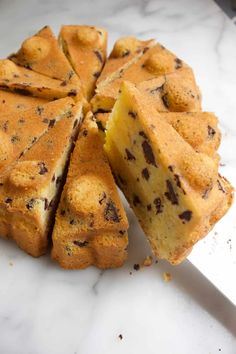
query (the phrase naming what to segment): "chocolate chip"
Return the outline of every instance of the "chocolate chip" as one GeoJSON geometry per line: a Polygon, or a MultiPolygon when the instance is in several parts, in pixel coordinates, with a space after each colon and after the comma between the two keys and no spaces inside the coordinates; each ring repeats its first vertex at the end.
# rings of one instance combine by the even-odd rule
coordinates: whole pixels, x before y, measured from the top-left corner
{"type": "Polygon", "coordinates": [[[64,87],[68,84],[67,80],[65,80],[61,82],[60,86],[64,87]]]}
{"type": "Polygon", "coordinates": [[[70,70],[67,74],[68,81],[69,80],[74,76],[74,73],[75,75],[74,71],[70,70]]]}
{"type": "Polygon", "coordinates": [[[36,109],[36,113],[40,115],[41,115],[44,110],[44,108],[40,106],[39,105],[36,109]]]}
{"type": "Polygon", "coordinates": [[[162,96],[162,100],[166,108],[169,109],[170,105],[168,99],[168,95],[166,94],[162,96]]]}
{"type": "Polygon", "coordinates": [[[62,216],[64,216],[66,212],[65,211],[64,209],[61,209],[60,214],[62,216]]]}
{"type": "Polygon", "coordinates": [[[21,118],[17,121],[22,124],[26,122],[25,121],[23,118],[21,118]]]}
{"type": "Polygon", "coordinates": [[[126,230],[119,230],[119,234],[123,235],[126,234],[126,230]]]}
{"type": "Polygon", "coordinates": [[[44,200],[44,210],[47,210],[49,206],[48,200],[46,197],[44,200]]]}
{"type": "Polygon", "coordinates": [[[120,217],[118,213],[118,209],[116,207],[114,203],[110,198],[106,203],[106,206],[104,212],[104,216],[107,221],[112,221],[118,223],[120,221],[120,217]]]}
{"type": "Polygon", "coordinates": [[[3,124],[3,128],[2,126],[4,132],[7,132],[9,123],[9,121],[5,121],[3,124]]]}
{"type": "Polygon", "coordinates": [[[89,130],[85,129],[82,131],[82,134],[85,138],[88,134],[88,131],[89,130]]]}
{"type": "Polygon", "coordinates": [[[133,111],[129,110],[128,113],[128,115],[134,119],[138,118],[137,117],[137,113],[133,111]]]}
{"type": "Polygon", "coordinates": [[[73,115],[72,111],[68,111],[66,114],[67,119],[68,118],[71,118],[73,115]]]}
{"type": "Polygon", "coordinates": [[[11,199],[13,198],[9,198],[9,197],[5,199],[5,203],[9,204],[12,203],[13,200],[11,199]]]}
{"type": "Polygon", "coordinates": [[[36,142],[37,138],[35,137],[33,137],[31,143],[34,144],[36,142]]]}
{"type": "Polygon", "coordinates": [[[102,192],[99,200],[99,204],[101,205],[106,198],[106,193],[104,192],[102,192]]]}
{"type": "Polygon", "coordinates": [[[143,49],[143,54],[145,54],[149,49],[150,48],[146,47],[143,49]]]}
{"type": "Polygon", "coordinates": [[[112,110],[108,110],[100,108],[99,109],[98,108],[94,114],[103,113],[110,113],[111,111],[112,110]]]}
{"type": "Polygon", "coordinates": [[[55,125],[56,120],[55,119],[51,119],[49,122],[48,127],[51,128],[55,125]]]}
{"type": "Polygon", "coordinates": [[[187,210],[182,213],[178,215],[180,219],[186,221],[190,221],[192,217],[192,212],[193,211],[187,210]]]}
{"type": "Polygon", "coordinates": [[[157,167],[156,160],[155,162],[155,157],[153,153],[152,148],[148,141],[145,140],[142,144],[143,151],[145,159],[147,163],[152,165],[156,167],[157,167]]]}
{"type": "Polygon", "coordinates": [[[29,210],[33,208],[35,203],[35,199],[30,199],[26,205],[26,208],[29,210]]]}
{"type": "Polygon", "coordinates": [[[70,224],[72,225],[76,225],[77,224],[76,220],[72,219],[71,221],[70,219],[70,224]]]}
{"type": "Polygon", "coordinates": [[[140,198],[136,195],[134,195],[133,200],[133,205],[136,206],[139,204],[141,204],[141,202],[140,198]]]}
{"type": "Polygon", "coordinates": [[[176,62],[175,67],[175,69],[180,69],[183,65],[182,59],[181,61],[179,58],[175,58],[175,64],[176,62]]]}
{"type": "Polygon", "coordinates": [[[94,53],[100,62],[103,63],[103,58],[101,53],[99,52],[101,51],[95,50],[94,49],[94,53]]]}
{"type": "Polygon", "coordinates": [[[148,180],[150,176],[149,172],[147,168],[144,168],[142,171],[142,177],[147,180],[148,180]]]}
{"type": "Polygon", "coordinates": [[[171,165],[169,165],[168,168],[172,173],[174,171],[174,167],[171,165]]]}
{"type": "Polygon", "coordinates": [[[103,131],[104,133],[105,131],[105,129],[101,121],[97,120],[96,122],[99,130],[103,131]]]}
{"type": "Polygon", "coordinates": [[[216,133],[216,132],[212,127],[208,125],[207,129],[208,127],[208,136],[211,140],[213,138],[216,133]]]}
{"type": "Polygon", "coordinates": [[[156,214],[159,214],[163,212],[164,205],[163,205],[161,200],[158,196],[157,198],[155,198],[153,203],[154,203],[156,210],[156,214]]]}
{"type": "Polygon", "coordinates": [[[148,140],[148,138],[144,131],[140,131],[139,134],[141,136],[145,139],[148,140]]]}
{"type": "Polygon", "coordinates": [[[165,195],[168,200],[174,205],[178,205],[178,194],[175,192],[171,182],[169,181],[171,180],[167,180],[166,182],[167,188],[167,192],[165,192],[165,195]]]}
{"type": "Polygon", "coordinates": [[[181,187],[181,183],[179,175],[175,174],[174,173],[174,178],[176,182],[176,184],[180,189],[181,187]]]}
{"type": "Polygon", "coordinates": [[[87,241],[82,241],[76,240],[72,242],[75,243],[73,244],[82,248],[85,247],[90,243],[87,241]]]}
{"type": "Polygon", "coordinates": [[[96,79],[97,78],[100,76],[101,72],[99,71],[97,71],[93,73],[93,75],[96,79]]]}
{"type": "Polygon", "coordinates": [[[20,141],[20,138],[16,135],[15,135],[11,137],[11,141],[13,144],[17,142],[18,141],[20,141]]]}
{"type": "Polygon", "coordinates": [[[74,122],[73,127],[74,130],[75,128],[76,127],[78,123],[78,119],[77,118],[74,122]]]}
{"type": "Polygon", "coordinates": [[[148,204],[147,206],[147,210],[150,211],[151,211],[152,207],[151,204],[148,204]]]}
{"type": "Polygon", "coordinates": [[[127,156],[127,160],[136,160],[135,156],[126,148],[125,151],[127,156]]]}
{"type": "Polygon", "coordinates": [[[134,267],[134,270],[138,271],[140,269],[140,265],[138,264],[134,264],[133,269],[134,267]]]}
{"type": "Polygon", "coordinates": [[[70,92],[68,94],[68,96],[73,97],[71,96],[76,96],[77,95],[77,91],[74,89],[70,90],[70,92]]]}
{"type": "Polygon", "coordinates": [[[39,164],[38,162],[39,170],[39,174],[42,175],[43,175],[48,172],[48,170],[44,162],[40,162],[39,164]]]}

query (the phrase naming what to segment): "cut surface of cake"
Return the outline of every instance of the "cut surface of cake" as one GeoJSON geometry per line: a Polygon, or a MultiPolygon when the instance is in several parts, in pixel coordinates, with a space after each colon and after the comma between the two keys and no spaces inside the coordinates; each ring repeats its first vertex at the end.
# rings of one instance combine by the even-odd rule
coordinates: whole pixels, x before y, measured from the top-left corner
{"type": "Polygon", "coordinates": [[[179,264],[191,250],[192,246],[209,232],[214,225],[227,211],[232,203],[233,189],[227,180],[218,175],[217,166],[213,160],[205,154],[196,152],[158,112],[146,103],[144,96],[130,83],[125,82],[122,86],[122,91],[111,113],[107,126],[105,149],[118,183],[134,211],[149,241],[153,251],[157,257],[166,259],[173,264],[179,264]]]}
{"type": "Polygon", "coordinates": [[[106,59],[107,43],[107,32],[100,27],[72,25],[62,26],[60,33],[59,39],[65,54],[66,55],[75,71],[80,78],[86,99],[90,99],[95,87],[95,83],[101,72],[106,59]]]}
{"type": "Polygon", "coordinates": [[[0,114],[2,115],[11,113],[20,112],[27,110],[31,108],[39,106],[48,102],[48,100],[46,99],[34,97],[26,96],[6,91],[2,90],[0,90],[0,114]]]}
{"type": "Polygon", "coordinates": [[[124,262],[127,256],[127,249],[128,240],[127,236],[128,222],[106,157],[103,150],[103,143],[98,131],[96,123],[92,114],[88,113],[83,124],[71,159],[68,173],[57,212],[55,224],[52,237],[53,241],[52,257],[64,268],[75,269],[85,268],[93,264],[101,269],[121,266],[124,262]]]}
{"type": "Polygon", "coordinates": [[[74,105],[74,101],[70,98],[66,98],[51,102],[50,102],[22,112],[18,112],[7,114],[3,114],[0,118],[0,175],[17,159],[24,154],[26,150],[30,148],[33,144],[65,114],[71,111],[72,106],[74,105]]]}
{"type": "Polygon", "coordinates": [[[77,76],[63,52],[60,48],[57,40],[49,26],[44,26],[41,30],[31,37],[26,39],[22,44],[20,50],[16,53],[11,55],[9,58],[16,63],[16,64],[32,70],[39,73],[55,79],[62,80],[65,87],[69,83],[81,88],[79,77],[77,76]]]}
{"type": "Polygon", "coordinates": [[[76,86],[69,83],[65,86],[63,81],[51,78],[33,71],[17,65],[13,61],[6,59],[0,59],[0,88],[9,90],[22,95],[38,97],[44,98],[49,100],[53,100],[66,97],[68,96],[72,97],[76,100],[80,101],[82,93],[76,86]]]}
{"type": "Polygon", "coordinates": [[[82,104],[78,103],[68,112],[26,152],[1,178],[0,189],[0,235],[3,237],[14,239],[19,247],[31,255],[37,257],[45,253],[47,248],[48,238],[53,222],[53,215],[57,206],[61,185],[63,181],[70,152],[74,142],[82,116],[82,104]]]}

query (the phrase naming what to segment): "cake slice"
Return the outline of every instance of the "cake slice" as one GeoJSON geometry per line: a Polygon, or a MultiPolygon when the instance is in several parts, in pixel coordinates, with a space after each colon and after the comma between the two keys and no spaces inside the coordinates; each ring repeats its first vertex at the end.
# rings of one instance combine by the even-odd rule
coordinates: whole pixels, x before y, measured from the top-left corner
{"type": "Polygon", "coordinates": [[[39,32],[27,39],[22,43],[21,47],[17,53],[13,54],[9,57],[15,63],[26,68],[47,76],[51,78],[56,79],[63,81],[63,85],[71,84],[75,86],[79,90],[81,89],[81,85],[79,77],[77,76],[63,52],[60,48],[57,40],[49,26],[44,26],[39,32]]]}
{"type": "Polygon", "coordinates": [[[135,84],[139,84],[139,83],[176,72],[178,72],[179,76],[186,70],[191,71],[192,77],[193,74],[189,66],[161,45],[157,43],[156,45],[151,48],[139,58],[136,62],[129,66],[126,70],[122,70],[122,71],[118,77],[116,77],[105,85],[96,89],[96,94],[93,98],[91,102],[92,102],[93,112],[97,112],[97,110],[102,109],[108,110],[112,108],[116,99],[117,99],[122,82],[125,80],[135,84]]]}
{"type": "MultiPolygon", "coordinates": [[[[204,153],[210,157],[214,158],[218,162],[219,158],[216,152],[219,147],[221,139],[221,135],[220,131],[218,127],[218,119],[213,113],[209,112],[162,112],[158,115],[166,120],[178,133],[181,137],[193,147],[195,151],[204,153]]],[[[107,123],[111,114],[112,113],[97,113],[95,115],[98,127],[102,132],[105,132],[107,123]]],[[[149,104],[147,97],[143,98],[145,100],[145,104],[149,104]]]]}
{"type": "Polygon", "coordinates": [[[70,114],[74,101],[70,98],[66,98],[59,100],[35,107],[23,112],[18,112],[7,114],[3,114],[0,118],[0,176],[4,170],[10,166],[14,161],[24,154],[26,150],[30,148],[44,133],[54,125],[56,121],[60,119],[65,114],[70,114]]]}
{"type": "Polygon", "coordinates": [[[124,37],[117,40],[115,43],[111,53],[107,61],[106,62],[101,74],[98,79],[96,83],[96,87],[98,91],[102,86],[107,84],[115,78],[120,75],[120,73],[134,63],[146,52],[153,46],[155,45],[155,41],[151,39],[151,40],[142,41],[132,36],[124,37]]]}
{"type": "Polygon", "coordinates": [[[31,255],[37,257],[45,253],[47,247],[49,234],[53,223],[53,216],[57,204],[62,182],[65,176],[65,170],[74,139],[76,135],[81,118],[82,105],[78,103],[71,109],[70,114],[65,114],[59,122],[58,122],[33,145],[14,165],[14,166],[5,173],[0,186],[0,236],[14,239],[19,247],[31,255]]]}
{"type": "Polygon", "coordinates": [[[70,163],[66,183],[64,187],[59,206],[57,211],[56,220],[53,232],[53,241],[52,258],[58,261],[62,267],[70,269],[79,269],[94,265],[100,268],[110,268],[122,266],[127,256],[126,250],[128,242],[127,234],[128,222],[107,160],[103,151],[103,144],[98,131],[93,115],[88,113],[80,131],[70,163]]]}
{"type": "Polygon", "coordinates": [[[191,250],[192,246],[209,232],[214,225],[228,210],[232,202],[232,188],[228,181],[218,175],[217,166],[213,160],[203,153],[198,153],[178,134],[176,130],[151,107],[147,105],[141,93],[130,83],[125,82],[122,87],[122,91],[115,105],[107,125],[105,149],[118,183],[124,193],[135,213],[149,241],[153,251],[157,257],[166,259],[173,264],[179,264],[191,250]]]}
{"type": "Polygon", "coordinates": [[[76,73],[80,77],[84,93],[86,98],[90,99],[94,91],[96,81],[100,74],[104,65],[106,59],[107,41],[107,32],[103,29],[98,27],[86,26],[66,25],[68,26],[62,26],[59,37],[60,42],[65,53],[76,73]]]}
{"type": "Polygon", "coordinates": [[[7,113],[7,114],[25,111],[31,108],[39,106],[48,102],[48,100],[41,98],[26,96],[6,91],[2,90],[0,90],[0,114],[3,115],[7,113]]]}
{"type": "Polygon", "coordinates": [[[20,66],[18,66],[10,60],[6,59],[0,59],[0,89],[6,89],[22,95],[38,97],[50,100],[53,100],[66,97],[68,96],[72,97],[76,100],[80,101],[82,93],[76,86],[69,83],[66,86],[63,81],[50,78],[46,76],[20,66]]]}

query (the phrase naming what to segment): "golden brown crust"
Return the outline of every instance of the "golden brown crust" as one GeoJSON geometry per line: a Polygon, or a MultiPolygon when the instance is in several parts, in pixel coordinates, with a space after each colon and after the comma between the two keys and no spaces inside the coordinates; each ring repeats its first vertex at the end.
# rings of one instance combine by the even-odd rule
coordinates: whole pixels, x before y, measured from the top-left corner
{"type": "Polygon", "coordinates": [[[62,26],[59,37],[64,52],[78,76],[80,77],[84,93],[86,98],[90,99],[93,93],[96,81],[101,72],[106,59],[107,41],[107,33],[103,28],[88,26],[62,26]]]}
{"type": "Polygon", "coordinates": [[[13,168],[8,170],[5,174],[0,187],[0,193],[1,219],[4,219],[5,230],[1,236],[11,238],[13,238],[22,249],[33,256],[37,257],[45,253],[48,241],[48,236],[58,199],[58,194],[63,178],[68,157],[81,120],[82,104],[77,104],[68,111],[65,110],[62,118],[46,133],[36,143],[14,164],[13,168]]]}
{"type": "Polygon", "coordinates": [[[84,268],[93,264],[100,268],[109,268],[121,266],[126,258],[127,234],[128,222],[121,202],[106,158],[103,151],[102,141],[92,114],[88,113],[79,135],[71,160],[68,174],[57,213],[55,226],[53,232],[53,244],[52,257],[58,261],[65,268],[71,268],[75,269],[84,268]]]}

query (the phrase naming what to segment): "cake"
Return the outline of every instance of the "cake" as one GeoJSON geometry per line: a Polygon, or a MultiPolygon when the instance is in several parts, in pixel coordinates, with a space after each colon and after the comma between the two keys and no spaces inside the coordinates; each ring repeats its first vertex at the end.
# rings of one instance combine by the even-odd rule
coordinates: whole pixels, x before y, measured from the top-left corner
{"type": "Polygon", "coordinates": [[[81,91],[75,86],[69,83],[65,86],[63,81],[51,78],[33,71],[17,65],[12,61],[8,59],[0,59],[0,89],[5,89],[22,95],[38,97],[50,100],[53,100],[69,96],[79,101],[81,100],[81,91]]]}
{"type": "Polygon", "coordinates": [[[48,100],[41,98],[26,96],[6,91],[2,90],[0,90],[0,113],[1,115],[12,113],[21,112],[31,108],[39,106],[48,102],[48,100]]]}
{"type": "Polygon", "coordinates": [[[0,236],[14,239],[18,246],[26,252],[35,257],[40,256],[46,252],[47,248],[49,233],[53,225],[53,215],[57,206],[59,194],[64,177],[70,152],[73,146],[73,141],[76,136],[81,119],[82,104],[77,103],[70,111],[65,112],[64,116],[29,149],[3,176],[1,174],[0,193],[0,236]]]}
{"type": "Polygon", "coordinates": [[[19,158],[48,130],[65,114],[70,112],[74,103],[71,98],[66,98],[38,106],[25,111],[6,114],[2,114],[0,118],[0,180],[3,173],[15,160],[19,158]]]}
{"type": "Polygon", "coordinates": [[[228,181],[218,174],[218,167],[214,160],[205,154],[195,151],[160,114],[147,103],[144,96],[130,83],[126,82],[122,85],[122,91],[111,114],[107,125],[105,149],[117,181],[134,211],[150,243],[152,249],[156,256],[167,260],[173,264],[178,264],[187,256],[194,244],[208,233],[214,225],[228,210],[232,202],[232,188],[228,181]]]}
{"type": "Polygon", "coordinates": [[[58,261],[63,268],[74,269],[79,269],[94,265],[103,269],[121,266],[124,262],[127,256],[127,248],[128,240],[127,236],[128,222],[107,160],[103,150],[103,143],[98,131],[93,115],[88,113],[80,131],[71,160],[68,173],[57,212],[55,224],[52,236],[53,245],[52,254],[52,258],[58,261]]]}
{"type": "Polygon", "coordinates": [[[72,66],[79,77],[81,81],[84,93],[86,98],[90,99],[94,91],[96,81],[100,74],[104,65],[106,59],[107,41],[107,32],[103,29],[99,27],[87,26],[76,26],[69,25],[65,26],[62,26],[59,37],[60,42],[65,53],[72,66]]]}

